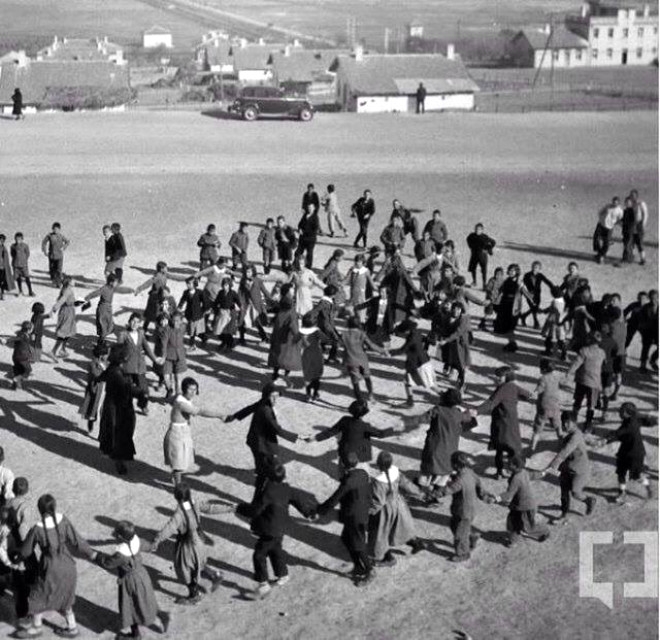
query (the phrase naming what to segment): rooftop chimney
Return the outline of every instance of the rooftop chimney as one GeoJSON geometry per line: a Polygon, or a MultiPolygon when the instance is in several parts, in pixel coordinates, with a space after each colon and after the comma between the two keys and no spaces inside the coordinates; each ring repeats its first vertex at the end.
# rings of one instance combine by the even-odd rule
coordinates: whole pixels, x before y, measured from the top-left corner
{"type": "Polygon", "coordinates": [[[302,45],[299,39],[295,38],[293,42],[293,46],[297,48],[302,46],[302,45]]]}
{"type": "Polygon", "coordinates": [[[649,4],[645,4],[643,8],[643,15],[646,19],[647,18],[650,16],[650,6],[649,4]]]}
{"type": "Polygon", "coordinates": [[[286,57],[290,57],[291,53],[291,45],[287,44],[284,48],[284,56],[286,57]]]}
{"type": "Polygon", "coordinates": [[[543,32],[546,35],[550,35],[551,29],[551,25],[547,23],[544,25],[543,32]]]}
{"type": "Polygon", "coordinates": [[[446,54],[446,58],[449,60],[455,60],[455,45],[452,43],[448,43],[447,46],[446,54]]]}
{"type": "Polygon", "coordinates": [[[364,56],[364,50],[363,45],[359,44],[356,44],[354,48],[354,56],[355,60],[359,62],[363,60],[364,56]]]}
{"type": "Polygon", "coordinates": [[[265,44],[264,39],[260,37],[258,40],[258,44],[261,46],[263,46],[265,44]]]}

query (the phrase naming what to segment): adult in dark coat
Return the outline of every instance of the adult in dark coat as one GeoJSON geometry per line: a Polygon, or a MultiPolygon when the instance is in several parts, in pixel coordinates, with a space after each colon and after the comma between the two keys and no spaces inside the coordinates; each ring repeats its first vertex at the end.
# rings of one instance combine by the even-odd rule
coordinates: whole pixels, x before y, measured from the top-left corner
{"type": "Polygon", "coordinates": [[[363,248],[367,248],[368,238],[368,229],[370,221],[375,214],[375,203],[370,190],[365,190],[363,195],[351,205],[351,209],[352,213],[357,219],[360,227],[359,232],[355,239],[353,244],[354,248],[358,248],[359,242],[363,241],[363,248]]]}
{"type": "Polygon", "coordinates": [[[453,468],[451,462],[452,456],[459,448],[460,437],[464,428],[476,426],[476,420],[467,412],[461,411],[459,407],[462,401],[461,393],[456,389],[447,389],[442,395],[440,403],[414,420],[419,423],[428,422],[429,426],[421,456],[421,462],[419,482],[420,486],[428,487],[445,484],[453,468]]]}
{"type": "Polygon", "coordinates": [[[475,227],[475,230],[467,236],[466,242],[470,251],[470,258],[468,266],[468,271],[472,277],[472,285],[476,287],[477,281],[477,268],[480,268],[482,279],[482,287],[485,291],[487,281],[488,261],[488,257],[492,254],[496,241],[484,233],[484,227],[482,223],[478,223],[475,227]]]}
{"type": "Polygon", "coordinates": [[[13,102],[12,110],[12,114],[16,120],[23,118],[23,97],[20,88],[16,88],[12,95],[12,104],[13,102]]]}
{"type": "Polygon", "coordinates": [[[451,309],[451,315],[447,321],[445,335],[440,339],[439,343],[442,349],[442,359],[447,367],[457,370],[458,374],[457,385],[459,389],[463,389],[465,382],[465,374],[471,363],[470,350],[470,317],[466,312],[465,304],[459,302],[453,302],[451,309]]]}
{"type": "Polygon", "coordinates": [[[309,322],[312,326],[316,324],[321,334],[321,341],[323,345],[329,345],[330,350],[328,357],[328,362],[336,362],[338,350],[341,339],[336,327],[335,323],[337,311],[334,299],[337,290],[335,285],[328,285],[324,290],[324,296],[305,317],[305,320],[309,322]]]}
{"type": "Polygon", "coordinates": [[[650,363],[651,367],[654,371],[658,370],[657,362],[658,358],[658,328],[659,324],[658,317],[658,291],[655,289],[649,291],[649,302],[644,305],[641,310],[638,317],[638,329],[641,335],[642,341],[642,348],[640,358],[640,372],[647,372],[647,363],[652,346],[656,347],[655,351],[650,357],[650,363]]]}
{"type": "Polygon", "coordinates": [[[352,402],[349,408],[350,416],[344,416],[333,426],[312,436],[304,438],[306,442],[319,442],[329,439],[334,436],[339,438],[338,453],[341,465],[348,469],[348,459],[351,454],[355,454],[359,463],[370,463],[372,459],[372,453],[371,438],[385,438],[390,437],[396,433],[394,428],[376,429],[362,419],[369,411],[369,407],[365,402],[357,400],[352,402]]]}
{"type": "Polygon", "coordinates": [[[274,369],[273,379],[277,379],[280,369],[284,369],[285,380],[288,380],[288,372],[302,370],[301,341],[298,318],[290,299],[282,299],[273,325],[268,360],[268,366],[274,369]]]}
{"type": "Polygon", "coordinates": [[[320,200],[318,194],[315,190],[314,184],[311,183],[307,185],[307,188],[302,197],[301,209],[303,213],[308,212],[310,205],[313,206],[314,213],[318,213],[320,206],[320,200]]]}
{"type": "Polygon", "coordinates": [[[502,477],[504,466],[504,455],[522,455],[522,447],[518,416],[517,405],[520,399],[528,400],[532,399],[532,393],[515,384],[515,373],[510,367],[500,367],[495,372],[497,379],[497,387],[490,397],[476,409],[476,413],[481,414],[491,413],[491,430],[489,446],[490,450],[495,450],[495,465],[498,478],[502,477]]]}
{"type": "Polygon", "coordinates": [[[140,388],[124,370],[125,365],[128,355],[128,349],[123,345],[116,345],[110,352],[108,369],[101,375],[99,380],[105,383],[105,396],[101,412],[99,432],[99,444],[101,452],[113,459],[119,474],[124,476],[127,472],[126,462],[134,459],[135,449],[133,438],[136,422],[136,416],[133,402],[134,398],[141,396],[142,392],[140,388]]]}
{"type": "Polygon", "coordinates": [[[523,295],[533,305],[534,303],[531,295],[523,284],[519,282],[521,268],[516,264],[511,264],[507,270],[507,277],[500,289],[500,302],[496,310],[497,315],[494,324],[494,333],[501,335],[505,335],[508,339],[508,343],[504,348],[505,351],[517,351],[517,344],[515,340],[515,331],[522,308],[522,301],[523,295]]]}
{"type": "Polygon", "coordinates": [[[387,336],[391,335],[396,325],[406,319],[414,308],[413,299],[417,289],[402,261],[398,247],[389,246],[387,252],[387,259],[373,281],[387,291],[387,301],[383,321],[383,331],[387,336]]]}
{"type": "Polygon", "coordinates": [[[551,292],[555,285],[541,272],[542,266],[541,261],[534,261],[531,266],[531,270],[523,275],[523,284],[532,297],[532,303],[528,299],[529,310],[520,316],[521,325],[525,326],[527,316],[532,315],[534,328],[538,329],[540,326],[538,321],[537,314],[541,304],[542,290],[542,285],[546,285],[551,292]]]}
{"type": "Polygon", "coordinates": [[[277,585],[285,585],[288,579],[287,557],[282,547],[284,535],[291,523],[288,506],[293,505],[303,516],[309,516],[315,511],[318,505],[315,499],[285,482],[286,473],[283,465],[277,465],[272,470],[261,491],[254,499],[251,522],[251,530],[258,537],[253,554],[254,578],[258,584],[256,595],[261,598],[271,590],[268,578],[267,560],[270,560],[277,585]]]}
{"type": "Polygon", "coordinates": [[[347,550],[354,564],[351,574],[355,579],[357,586],[363,586],[372,581],[374,577],[373,567],[367,551],[367,529],[369,517],[369,509],[371,501],[371,484],[368,473],[363,469],[357,468],[358,462],[356,453],[350,453],[347,460],[347,469],[337,489],[317,510],[318,515],[322,516],[331,511],[339,503],[339,520],[343,525],[341,539],[347,550]]]}
{"type": "Polygon", "coordinates": [[[252,416],[246,442],[253,455],[255,466],[256,479],[255,499],[266,480],[279,458],[279,451],[278,436],[295,443],[300,437],[296,434],[281,428],[275,413],[275,405],[280,394],[279,390],[271,381],[262,388],[262,397],[258,402],[251,404],[228,416],[224,422],[231,422],[235,420],[242,420],[249,416],[252,416]]]}
{"type": "Polygon", "coordinates": [[[456,451],[451,456],[452,475],[446,486],[439,490],[441,495],[452,495],[450,510],[450,528],[454,536],[454,543],[455,555],[449,559],[454,562],[462,562],[468,560],[479,539],[479,535],[472,527],[476,512],[477,500],[486,500],[487,494],[483,489],[479,478],[468,465],[468,457],[464,452],[456,451]]]}
{"type": "Polygon", "coordinates": [[[321,232],[320,227],[320,223],[317,209],[311,203],[303,213],[298,225],[299,236],[298,243],[294,258],[301,258],[305,252],[305,266],[309,269],[313,268],[314,251],[318,236],[321,232]]]}

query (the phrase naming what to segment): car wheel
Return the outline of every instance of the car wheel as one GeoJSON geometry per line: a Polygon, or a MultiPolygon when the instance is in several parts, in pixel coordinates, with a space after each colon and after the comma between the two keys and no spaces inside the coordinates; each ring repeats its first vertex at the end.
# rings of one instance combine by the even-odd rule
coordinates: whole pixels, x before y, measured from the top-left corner
{"type": "Polygon", "coordinates": [[[243,112],[243,118],[247,121],[253,121],[257,119],[258,115],[258,113],[255,107],[251,106],[246,108],[243,112]]]}
{"type": "Polygon", "coordinates": [[[302,121],[306,122],[310,121],[313,117],[313,113],[310,109],[306,108],[304,108],[300,111],[299,115],[299,119],[302,121]]]}

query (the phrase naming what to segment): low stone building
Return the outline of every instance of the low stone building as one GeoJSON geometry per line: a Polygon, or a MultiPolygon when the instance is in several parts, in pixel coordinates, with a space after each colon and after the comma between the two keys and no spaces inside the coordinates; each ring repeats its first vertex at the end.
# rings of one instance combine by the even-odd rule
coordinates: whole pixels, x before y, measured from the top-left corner
{"type": "Polygon", "coordinates": [[[480,89],[470,78],[463,64],[453,56],[453,48],[449,49],[447,57],[439,54],[365,54],[358,47],[352,55],[339,55],[329,70],[337,74],[337,101],[344,110],[360,113],[399,112],[414,112],[416,107],[416,92],[420,82],[424,84],[426,91],[425,109],[429,111],[470,110],[474,109],[474,95],[480,89]]]}

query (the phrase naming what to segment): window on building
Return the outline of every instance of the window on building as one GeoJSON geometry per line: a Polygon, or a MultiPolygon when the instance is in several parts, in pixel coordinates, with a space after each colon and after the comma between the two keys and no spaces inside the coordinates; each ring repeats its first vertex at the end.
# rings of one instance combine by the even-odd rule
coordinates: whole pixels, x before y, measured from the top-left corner
{"type": "Polygon", "coordinates": [[[623,31],[623,36],[624,38],[628,38],[629,36],[629,30],[628,28],[624,28],[623,31]]]}
{"type": "Polygon", "coordinates": [[[643,50],[642,48],[638,48],[636,51],[636,55],[638,59],[643,57],[643,50]]]}
{"type": "Polygon", "coordinates": [[[564,53],[565,62],[566,66],[569,66],[570,64],[570,59],[571,55],[570,54],[570,50],[566,49],[564,53]]]}
{"type": "Polygon", "coordinates": [[[652,50],[652,54],[653,56],[657,56],[657,51],[658,51],[657,47],[653,47],[652,50]]]}
{"type": "Polygon", "coordinates": [[[614,36],[614,30],[613,28],[609,28],[608,31],[608,38],[613,38],[614,36]]]}
{"type": "Polygon", "coordinates": [[[640,38],[644,36],[644,29],[643,27],[639,27],[637,33],[638,37],[640,37],[640,38]]]}
{"type": "Polygon", "coordinates": [[[599,36],[599,30],[598,28],[594,28],[593,31],[593,36],[594,38],[598,38],[599,36]]]}
{"type": "Polygon", "coordinates": [[[596,60],[598,57],[598,51],[597,49],[593,49],[592,52],[592,59],[596,60]]]}
{"type": "Polygon", "coordinates": [[[575,57],[577,61],[581,61],[582,59],[582,50],[578,50],[580,49],[576,50],[575,57]]]}
{"type": "Polygon", "coordinates": [[[654,35],[658,35],[658,27],[654,27],[653,29],[653,33],[654,35]]]}
{"type": "Polygon", "coordinates": [[[559,50],[554,50],[553,53],[553,58],[556,62],[559,58],[559,50]]]}
{"type": "Polygon", "coordinates": [[[606,50],[606,55],[607,59],[612,59],[613,57],[613,49],[610,48],[606,50]]]}

